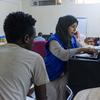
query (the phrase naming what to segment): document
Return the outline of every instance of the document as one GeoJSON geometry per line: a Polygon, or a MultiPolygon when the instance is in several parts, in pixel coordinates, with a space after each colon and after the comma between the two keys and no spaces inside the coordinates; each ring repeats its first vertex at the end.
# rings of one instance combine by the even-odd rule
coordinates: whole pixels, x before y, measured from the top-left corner
{"type": "Polygon", "coordinates": [[[82,53],[84,54],[77,54],[73,57],[76,58],[74,57],[78,58],[91,59],[98,59],[98,55],[94,55],[86,53],[82,53]]]}

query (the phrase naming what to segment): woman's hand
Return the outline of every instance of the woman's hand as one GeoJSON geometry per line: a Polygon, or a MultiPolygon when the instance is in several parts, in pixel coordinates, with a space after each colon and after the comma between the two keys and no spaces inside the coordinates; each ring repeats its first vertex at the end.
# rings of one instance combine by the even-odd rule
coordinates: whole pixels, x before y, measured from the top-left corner
{"type": "Polygon", "coordinates": [[[94,54],[98,54],[98,52],[95,48],[91,48],[89,47],[87,48],[83,48],[83,52],[85,53],[94,54]]]}
{"type": "Polygon", "coordinates": [[[87,48],[78,48],[77,52],[78,50],[78,53],[87,53],[91,54],[95,55],[93,54],[97,55],[98,53],[98,51],[94,48],[89,47],[87,48]]]}

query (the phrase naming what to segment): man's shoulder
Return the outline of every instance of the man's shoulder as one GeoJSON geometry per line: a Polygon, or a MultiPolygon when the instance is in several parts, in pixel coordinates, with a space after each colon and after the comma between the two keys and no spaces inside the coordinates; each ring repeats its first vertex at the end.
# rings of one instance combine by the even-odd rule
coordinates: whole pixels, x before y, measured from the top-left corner
{"type": "Polygon", "coordinates": [[[28,54],[28,56],[40,58],[40,54],[37,53],[31,50],[29,50],[22,48],[22,53],[25,53],[27,57],[28,54]]]}
{"type": "Polygon", "coordinates": [[[26,49],[19,46],[18,45],[14,53],[17,54],[18,54],[19,57],[26,59],[26,58],[33,59],[37,59],[42,57],[37,53],[31,50],[26,49]]]}

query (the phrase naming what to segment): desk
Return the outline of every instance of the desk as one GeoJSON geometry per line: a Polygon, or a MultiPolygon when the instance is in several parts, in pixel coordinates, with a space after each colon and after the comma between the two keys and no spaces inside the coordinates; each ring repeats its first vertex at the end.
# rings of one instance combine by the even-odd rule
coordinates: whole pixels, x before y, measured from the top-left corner
{"type": "Polygon", "coordinates": [[[71,58],[68,63],[68,70],[69,74],[68,79],[68,84],[69,86],[72,90],[74,94],[74,95],[79,91],[83,89],[96,87],[100,87],[100,59],[96,60],[85,59],[81,58],[71,58]]]}

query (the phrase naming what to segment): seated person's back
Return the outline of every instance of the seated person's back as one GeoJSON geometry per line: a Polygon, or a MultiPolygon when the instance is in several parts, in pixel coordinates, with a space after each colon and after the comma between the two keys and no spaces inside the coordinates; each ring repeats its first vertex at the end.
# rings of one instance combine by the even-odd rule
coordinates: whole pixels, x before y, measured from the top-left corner
{"type": "MultiPolygon", "coordinates": [[[[46,90],[45,85],[48,81],[48,77],[46,72],[43,60],[39,55],[34,52],[30,51],[31,50],[33,38],[35,34],[34,26],[36,21],[35,20],[31,15],[26,14],[22,12],[16,12],[9,14],[5,20],[4,25],[4,30],[7,40],[8,43],[0,47],[0,58],[1,56],[0,63],[0,100],[25,100],[31,84],[34,84],[35,87],[36,97],[37,100],[45,100],[43,99],[46,98],[46,90]]],[[[45,99],[46,100],[48,99],[45,99]]]]}
{"type": "Polygon", "coordinates": [[[46,54],[45,45],[47,42],[48,41],[33,41],[33,44],[32,51],[39,53],[43,58],[46,54]]]}

